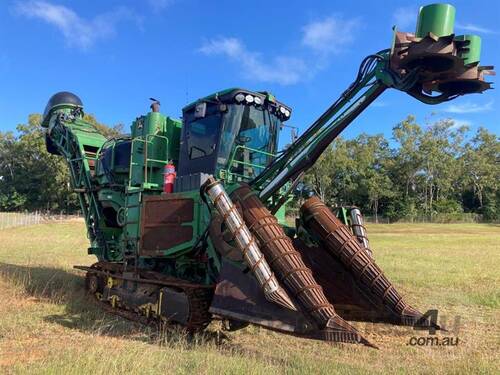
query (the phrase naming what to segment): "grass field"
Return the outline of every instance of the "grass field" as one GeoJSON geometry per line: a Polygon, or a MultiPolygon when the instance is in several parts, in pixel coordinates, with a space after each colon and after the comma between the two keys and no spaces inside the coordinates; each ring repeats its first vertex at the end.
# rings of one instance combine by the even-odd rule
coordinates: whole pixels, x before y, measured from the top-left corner
{"type": "Polygon", "coordinates": [[[413,224],[371,225],[368,229],[376,260],[410,303],[422,310],[438,308],[440,323],[446,323],[450,331],[436,336],[459,338],[457,346],[409,346],[411,337],[429,336],[426,332],[380,324],[353,323],[368,339],[379,346],[380,350],[354,345],[334,345],[286,336],[254,327],[227,334],[229,339],[217,340],[219,324],[214,322],[205,334],[190,340],[179,331],[164,335],[103,312],[84,292],[82,275],[71,268],[75,264],[91,264],[94,258],[86,255],[87,242],[83,223],[74,221],[0,230],[0,373],[94,374],[153,373],[213,374],[340,373],[498,373],[500,366],[500,226],[472,224],[413,224]]]}

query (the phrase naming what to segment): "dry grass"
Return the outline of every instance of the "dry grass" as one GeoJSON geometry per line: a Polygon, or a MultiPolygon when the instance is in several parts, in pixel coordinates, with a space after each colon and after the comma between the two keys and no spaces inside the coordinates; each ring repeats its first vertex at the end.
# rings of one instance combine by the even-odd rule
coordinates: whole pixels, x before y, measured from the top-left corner
{"type": "Polygon", "coordinates": [[[500,305],[499,285],[500,247],[498,242],[500,227],[492,225],[464,224],[451,225],[415,224],[371,225],[368,230],[377,261],[405,295],[410,302],[422,310],[437,308],[451,330],[437,335],[459,337],[459,345],[452,347],[417,347],[408,345],[410,337],[428,334],[407,328],[376,324],[353,323],[381,350],[352,345],[336,346],[292,337],[254,327],[228,334],[229,340],[215,340],[219,326],[216,322],[210,326],[207,334],[190,339],[178,330],[165,335],[105,313],[83,293],[83,278],[70,267],[75,264],[91,264],[94,258],[86,255],[87,241],[82,223],[68,222],[0,230],[0,373],[98,374],[121,373],[250,373],[254,374],[295,373],[497,373],[499,366],[500,327],[498,322],[500,305]],[[454,317],[460,317],[460,324],[454,325],[454,317]]]}

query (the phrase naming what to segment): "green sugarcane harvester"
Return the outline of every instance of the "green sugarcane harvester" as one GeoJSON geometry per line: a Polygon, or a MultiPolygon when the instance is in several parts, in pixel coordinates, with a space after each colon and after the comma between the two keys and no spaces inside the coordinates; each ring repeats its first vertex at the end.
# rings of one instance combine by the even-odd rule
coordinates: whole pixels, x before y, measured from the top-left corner
{"type": "Polygon", "coordinates": [[[83,118],[83,104],[76,95],[66,92],[55,94],[49,101],[43,118],[48,152],[66,158],[70,169],[72,186],[79,198],[91,245],[87,251],[99,260],[91,267],[75,266],[86,272],[86,287],[106,308],[142,321],[180,324],[190,331],[203,330],[213,318],[221,318],[230,331],[251,323],[298,336],[334,342],[369,343],[346,320],[383,322],[412,326],[416,323],[439,328],[407,303],[377,265],[369,245],[360,211],[356,208],[329,209],[314,195],[304,202],[294,227],[286,223],[284,216],[285,205],[298,190],[297,185],[305,173],[339,134],[387,88],[400,90],[427,104],[438,104],[470,93],[480,93],[491,88],[483,76],[493,74],[492,67],[479,66],[481,39],[475,35],[455,35],[453,31],[455,8],[446,4],[434,4],[420,8],[416,34],[394,31],[392,47],[364,58],[354,81],[330,107],[299,137],[282,151],[278,151],[278,134],[292,110],[267,92],[254,92],[238,88],[221,91],[185,106],[181,122],[160,113],[158,100],[153,102],[150,112],[137,118],[132,124],[130,136],[107,139],[83,118]]]}

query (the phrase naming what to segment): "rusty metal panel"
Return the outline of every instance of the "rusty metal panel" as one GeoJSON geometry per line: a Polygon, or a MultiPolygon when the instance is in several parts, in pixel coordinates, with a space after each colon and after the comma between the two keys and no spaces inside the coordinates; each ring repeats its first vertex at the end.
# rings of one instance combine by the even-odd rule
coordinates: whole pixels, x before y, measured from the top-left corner
{"type": "Polygon", "coordinates": [[[345,320],[366,321],[383,322],[390,321],[391,315],[387,310],[384,305],[360,288],[354,277],[346,267],[339,261],[335,258],[328,255],[323,247],[314,247],[306,245],[302,240],[296,238],[293,242],[295,248],[300,252],[305,263],[312,271],[315,279],[322,287],[327,298],[334,306],[337,313],[345,320]]]}
{"type": "Polygon", "coordinates": [[[191,198],[184,198],[173,195],[161,195],[159,196],[145,196],[143,199],[141,217],[140,255],[149,256],[163,256],[162,251],[166,250],[180,244],[191,240],[193,236],[193,226],[191,225],[194,219],[194,200],[191,198]]]}
{"type": "Polygon", "coordinates": [[[261,251],[254,237],[250,232],[238,210],[225,191],[221,183],[210,176],[203,188],[207,196],[214,205],[227,227],[234,237],[236,245],[243,255],[243,259],[258,281],[267,299],[280,305],[288,309],[296,310],[296,307],[286,292],[279,283],[261,251]]]}
{"type": "Polygon", "coordinates": [[[242,184],[240,188],[236,189],[232,194],[231,198],[241,206],[245,222],[257,240],[266,259],[273,270],[291,295],[295,298],[306,315],[311,317],[317,325],[319,329],[315,331],[319,339],[346,342],[359,342],[369,345],[368,341],[361,336],[359,332],[340,317],[326,297],[321,286],[314,279],[311,269],[306,266],[300,254],[293,245],[291,239],[287,236],[275,217],[270,213],[256,194],[248,185],[242,184]]]}
{"type": "Polygon", "coordinates": [[[267,300],[260,286],[255,278],[249,273],[245,273],[234,265],[223,258],[220,276],[210,308],[210,312],[226,318],[249,322],[270,328],[282,331],[296,333],[306,333],[314,326],[305,317],[301,312],[283,308],[267,300]]]}
{"type": "Polygon", "coordinates": [[[291,239],[287,237],[277,220],[266,208],[257,196],[253,194],[250,188],[245,185],[233,192],[234,199],[241,205],[245,221],[257,239],[270,265],[282,281],[299,301],[304,309],[311,315],[322,329],[331,317],[335,315],[335,311],[322,292],[321,288],[313,278],[311,270],[304,264],[300,255],[293,246],[291,239]]]}
{"type": "Polygon", "coordinates": [[[393,321],[406,325],[414,325],[423,315],[406,303],[403,298],[374,261],[367,253],[356,238],[345,225],[341,223],[323,202],[317,197],[312,197],[305,202],[301,209],[301,215],[308,229],[319,237],[322,245],[327,252],[336,259],[354,276],[359,287],[368,295],[379,303],[384,305],[393,316],[393,321]]]}

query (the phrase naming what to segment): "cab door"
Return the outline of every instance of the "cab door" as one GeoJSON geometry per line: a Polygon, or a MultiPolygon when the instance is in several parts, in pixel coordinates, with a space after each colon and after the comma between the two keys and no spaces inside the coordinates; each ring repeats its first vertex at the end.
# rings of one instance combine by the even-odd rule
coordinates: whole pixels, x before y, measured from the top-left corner
{"type": "Polygon", "coordinates": [[[199,103],[183,113],[183,132],[181,138],[180,155],[178,172],[178,176],[182,176],[199,173],[205,173],[214,174],[217,161],[217,151],[219,143],[223,114],[220,110],[218,105],[214,104],[199,103]],[[200,110],[200,104],[203,105],[200,110]]]}

